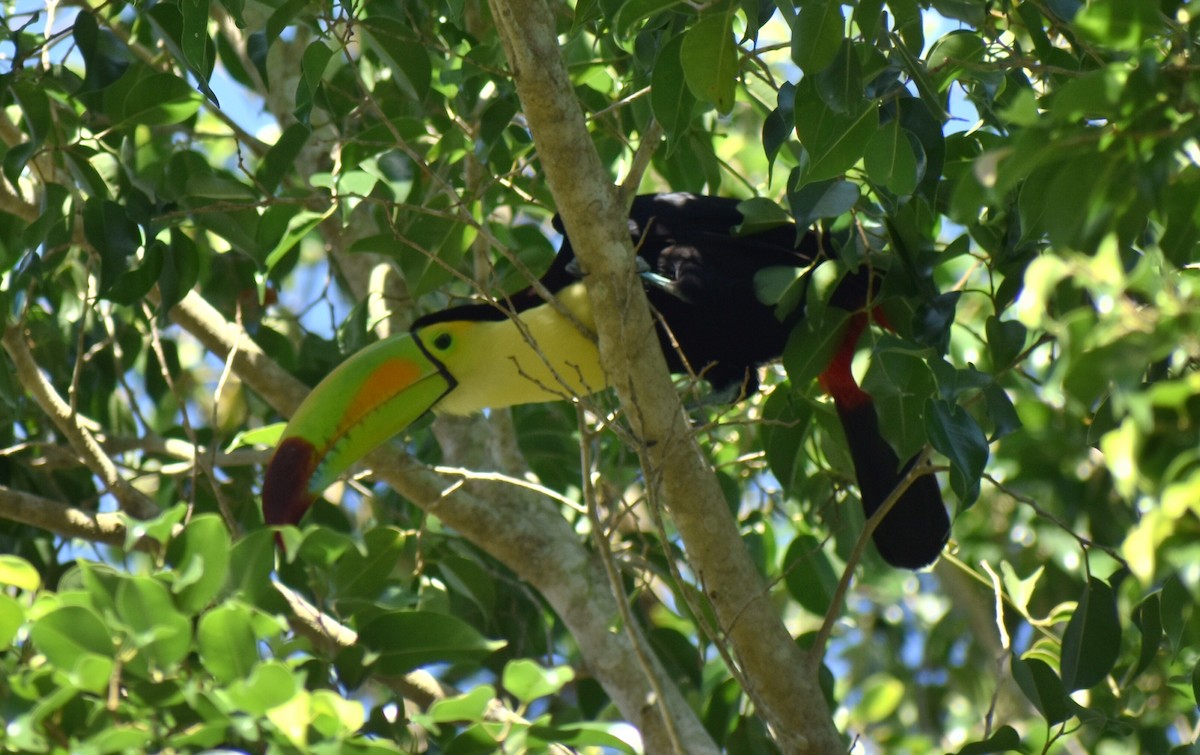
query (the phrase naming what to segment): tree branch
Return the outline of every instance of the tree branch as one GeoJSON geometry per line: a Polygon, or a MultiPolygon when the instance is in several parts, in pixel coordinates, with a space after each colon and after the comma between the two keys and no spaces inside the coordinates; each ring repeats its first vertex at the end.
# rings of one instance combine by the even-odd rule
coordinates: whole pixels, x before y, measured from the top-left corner
{"type": "Polygon", "coordinates": [[[144,519],[154,518],[159,510],[156,504],[121,477],[114,463],[105,453],[93,435],[78,419],[77,415],[42,374],[25,341],[23,323],[6,327],[3,337],[3,345],[15,365],[18,379],[67,440],[80,458],[114,496],[123,510],[132,515],[144,519]]]}
{"type": "Polygon", "coordinates": [[[748,557],[710,466],[691,433],[656,340],[646,299],[637,279],[623,208],[592,144],[560,51],[553,17],[544,0],[490,0],[497,27],[504,44],[527,121],[558,208],[583,268],[599,337],[600,353],[636,436],[642,439],[651,465],[646,478],[661,488],[689,554],[689,561],[700,578],[752,687],[746,690],[772,728],[783,750],[793,752],[844,753],[846,746],[833,724],[817,680],[817,666],[797,647],[771,603],[768,590],[748,557]]]}
{"type": "MultiPolygon", "coordinates": [[[[626,634],[608,631],[618,609],[607,585],[603,564],[581,544],[570,524],[560,515],[554,503],[537,494],[505,486],[503,494],[484,499],[473,494],[474,485],[449,482],[412,458],[385,446],[365,458],[378,477],[411,502],[433,514],[514,571],[540,592],[570,630],[591,672],[603,686],[624,717],[640,730],[648,752],[666,752],[670,744],[654,701],[654,687],[645,679],[626,634]]],[[[243,335],[194,291],[171,310],[172,319],[223,360],[238,343],[232,365],[239,377],[282,415],[290,417],[307,393],[307,388],[269,358],[253,340],[243,335]]],[[[716,753],[717,749],[667,673],[655,661],[652,668],[688,753],[716,753]]]]}
{"type": "MultiPolygon", "coordinates": [[[[122,548],[127,547],[127,529],[124,516],[116,513],[96,513],[63,504],[54,500],[0,486],[0,517],[49,531],[66,538],[77,538],[122,548]]],[[[143,538],[134,545],[139,549],[154,551],[160,546],[157,542],[148,538],[143,538]]]]}

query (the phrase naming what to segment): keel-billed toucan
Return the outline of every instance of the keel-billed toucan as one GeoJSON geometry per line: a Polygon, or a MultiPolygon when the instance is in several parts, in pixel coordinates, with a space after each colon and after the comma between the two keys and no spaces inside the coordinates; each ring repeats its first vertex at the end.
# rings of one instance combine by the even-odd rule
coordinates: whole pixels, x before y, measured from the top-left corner
{"type": "MultiPolygon", "coordinates": [[[[562,249],[539,283],[556,299],[550,304],[531,287],[498,303],[457,306],[416,320],[410,333],[375,343],[351,357],[317,386],[292,418],[267,470],[262,496],[267,524],[296,524],[318,495],[358,459],[430,410],[455,414],[591,394],[608,386],[593,335],[594,323],[570,240],[564,237],[562,249]]],[[[757,366],[780,357],[793,327],[803,316],[803,305],[782,318],[758,297],[754,276],[768,267],[810,268],[820,257],[819,235],[810,232],[800,236],[792,223],[740,236],[733,230],[744,221],[736,200],[685,194],[642,195],[633,202],[628,223],[650,302],[656,314],[661,345],[670,370],[702,375],[718,393],[735,397],[757,391],[757,366]]],[[[819,380],[833,399],[844,428],[867,516],[881,505],[913,462],[903,465],[880,433],[872,398],[858,387],[849,369],[858,338],[867,323],[872,276],[866,272],[845,277],[828,303],[853,312],[844,341],[819,380]]],[[[951,526],[934,476],[919,476],[875,531],[875,544],[885,560],[896,566],[919,569],[937,559],[951,526]]]]}

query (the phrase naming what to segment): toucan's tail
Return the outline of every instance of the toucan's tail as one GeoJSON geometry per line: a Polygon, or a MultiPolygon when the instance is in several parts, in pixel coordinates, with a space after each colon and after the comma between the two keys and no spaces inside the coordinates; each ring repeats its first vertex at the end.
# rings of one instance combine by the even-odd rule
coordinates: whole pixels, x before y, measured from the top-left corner
{"type": "MultiPolygon", "coordinates": [[[[912,458],[902,468],[896,453],[881,434],[873,400],[856,383],[851,372],[851,364],[858,339],[867,324],[867,314],[853,314],[841,347],[820,377],[821,386],[833,397],[846,436],[866,515],[868,519],[882,505],[917,460],[912,458]]],[[[935,561],[948,539],[951,524],[934,475],[928,474],[916,478],[874,531],[875,546],[884,560],[896,567],[918,569],[935,561]]]]}

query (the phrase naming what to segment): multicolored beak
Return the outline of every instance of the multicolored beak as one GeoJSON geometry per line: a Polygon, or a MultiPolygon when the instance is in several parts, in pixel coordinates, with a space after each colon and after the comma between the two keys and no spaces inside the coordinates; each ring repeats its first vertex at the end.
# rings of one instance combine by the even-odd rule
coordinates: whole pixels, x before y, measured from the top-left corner
{"type": "Polygon", "coordinates": [[[310,393],[289,422],[266,471],[263,490],[263,514],[268,525],[297,524],[319,494],[355,462],[418,419],[456,386],[455,380],[440,363],[430,357],[413,336],[406,334],[376,343],[357,353],[334,370],[310,393]]]}

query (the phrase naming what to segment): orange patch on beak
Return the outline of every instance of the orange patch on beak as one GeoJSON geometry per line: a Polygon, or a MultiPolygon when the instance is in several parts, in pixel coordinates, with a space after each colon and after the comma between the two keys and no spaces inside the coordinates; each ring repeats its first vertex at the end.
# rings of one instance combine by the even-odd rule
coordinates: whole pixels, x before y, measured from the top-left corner
{"type": "Polygon", "coordinates": [[[409,360],[399,359],[389,359],[378,366],[363,383],[348,406],[342,422],[343,426],[351,426],[358,423],[371,412],[378,410],[381,405],[396,394],[399,388],[409,386],[421,377],[420,367],[409,360]]]}

